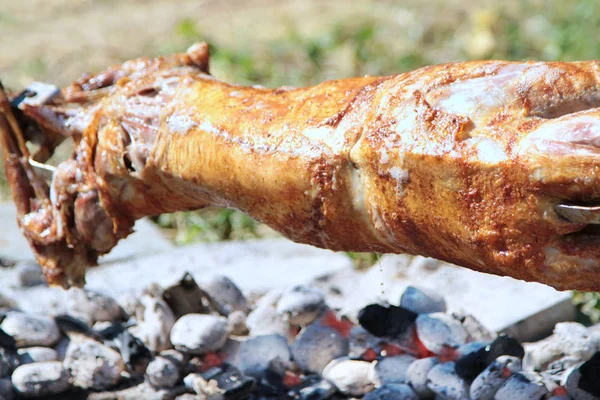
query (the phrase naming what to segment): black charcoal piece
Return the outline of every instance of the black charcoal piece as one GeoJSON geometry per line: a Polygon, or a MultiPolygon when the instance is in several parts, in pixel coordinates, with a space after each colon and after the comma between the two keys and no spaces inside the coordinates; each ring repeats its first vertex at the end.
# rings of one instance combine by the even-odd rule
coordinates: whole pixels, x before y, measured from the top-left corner
{"type": "Polygon", "coordinates": [[[468,380],[473,380],[490,364],[499,357],[503,355],[508,355],[522,359],[524,356],[524,348],[517,340],[505,334],[501,334],[488,345],[481,349],[467,354],[459,358],[456,362],[456,373],[462,378],[468,380]]]}
{"type": "Polygon", "coordinates": [[[224,399],[230,400],[247,399],[254,386],[254,379],[251,378],[244,375],[235,367],[226,363],[219,367],[214,367],[201,374],[202,378],[208,381],[214,380],[218,386],[223,392],[224,399]]]}
{"type": "Polygon", "coordinates": [[[579,389],[591,394],[600,398],[600,351],[594,354],[591,359],[585,362],[580,368],[581,377],[579,383],[579,389]]]}
{"type": "Polygon", "coordinates": [[[412,311],[396,306],[391,305],[386,307],[378,304],[372,304],[365,307],[359,312],[358,317],[360,325],[373,335],[380,337],[390,337],[394,338],[402,336],[414,323],[418,315],[412,311]]]}
{"type": "Polygon", "coordinates": [[[0,328],[0,347],[13,350],[16,349],[16,343],[15,339],[0,328]]]}
{"type": "Polygon", "coordinates": [[[489,364],[495,360],[500,356],[507,355],[523,359],[525,352],[523,346],[514,338],[505,334],[501,334],[489,344],[486,348],[488,355],[487,360],[487,364],[489,364]]]}

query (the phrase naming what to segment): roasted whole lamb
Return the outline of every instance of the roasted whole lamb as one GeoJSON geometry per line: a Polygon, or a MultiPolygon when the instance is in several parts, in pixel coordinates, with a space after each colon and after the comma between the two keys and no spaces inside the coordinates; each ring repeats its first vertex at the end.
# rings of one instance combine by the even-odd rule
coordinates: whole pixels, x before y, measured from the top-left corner
{"type": "Polygon", "coordinates": [[[522,63],[491,61],[445,64],[387,77],[364,77],[325,82],[312,87],[272,89],[238,86],[218,81],[209,74],[207,45],[199,43],[180,55],[132,60],[93,76],[86,75],[43,104],[12,105],[16,96],[1,95],[0,134],[6,172],[18,213],[18,221],[51,285],[83,285],[85,270],[131,232],[136,219],[156,214],[214,206],[237,208],[284,234],[291,240],[333,250],[418,254],[444,260],[475,270],[549,284],[560,289],[600,290],[600,236],[593,204],[600,199],[600,107],[600,62],[522,63]],[[56,167],[48,181],[39,172],[57,144],[69,136],[76,142],[73,156],[56,167]],[[29,140],[41,145],[38,153],[30,154],[24,142],[29,140]]]}

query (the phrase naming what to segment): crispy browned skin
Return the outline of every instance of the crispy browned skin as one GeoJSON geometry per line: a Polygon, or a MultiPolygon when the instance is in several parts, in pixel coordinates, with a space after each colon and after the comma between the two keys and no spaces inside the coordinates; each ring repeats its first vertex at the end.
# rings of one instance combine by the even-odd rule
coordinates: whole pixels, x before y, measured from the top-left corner
{"type": "Polygon", "coordinates": [[[197,45],[185,54],[151,60],[135,60],[93,77],[85,77],[64,91],[54,104],[24,110],[48,130],[73,135],[78,144],[73,158],[60,166],[53,181],[54,203],[39,219],[46,221],[59,202],[67,211],[52,214],[52,222],[61,226],[48,241],[40,243],[41,223],[30,217],[20,220],[52,284],[82,284],[85,264],[91,264],[131,231],[135,218],[214,205],[240,209],[293,240],[335,250],[418,254],[437,258],[476,270],[546,283],[560,289],[600,290],[600,251],[596,230],[561,219],[552,208],[561,201],[588,202],[600,200],[600,109],[599,62],[561,63],[517,63],[490,61],[440,65],[388,77],[367,77],[326,82],[313,87],[269,89],[237,86],[220,82],[209,76],[207,46],[197,45]],[[41,247],[63,243],[64,252],[84,252],[72,262],[58,250],[48,253],[41,247]]]}

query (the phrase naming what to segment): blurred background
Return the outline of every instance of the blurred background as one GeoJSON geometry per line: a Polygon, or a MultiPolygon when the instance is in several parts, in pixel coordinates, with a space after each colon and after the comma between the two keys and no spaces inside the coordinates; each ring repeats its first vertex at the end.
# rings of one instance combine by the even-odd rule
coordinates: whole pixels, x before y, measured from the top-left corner
{"type": "MultiPolygon", "coordinates": [[[[137,56],[152,56],[182,51],[196,41],[208,41],[212,50],[211,71],[218,79],[243,84],[259,84],[271,87],[282,85],[310,85],[324,80],[362,75],[388,75],[442,62],[483,59],[532,60],[579,60],[600,58],[600,3],[596,0],[401,0],[397,1],[365,0],[344,1],[306,0],[275,1],[271,0],[220,1],[216,0],[0,0],[0,77],[7,87],[18,90],[35,80],[61,85],[68,84],[85,72],[97,72],[111,65],[137,56]]],[[[210,209],[198,212],[164,215],[154,219],[178,243],[242,239],[277,235],[266,227],[235,211],[210,209]]],[[[600,319],[598,296],[592,293],[575,293],[575,300],[588,317],[595,321],[600,319]]],[[[359,268],[376,262],[377,254],[349,254],[359,268]]],[[[0,201],[10,201],[4,175],[0,170],[0,201]]]]}

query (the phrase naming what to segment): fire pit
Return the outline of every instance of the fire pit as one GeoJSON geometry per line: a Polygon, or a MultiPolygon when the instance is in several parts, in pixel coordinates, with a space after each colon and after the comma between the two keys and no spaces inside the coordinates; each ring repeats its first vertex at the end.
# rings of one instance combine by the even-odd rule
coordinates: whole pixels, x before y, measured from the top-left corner
{"type": "MultiPolygon", "coordinates": [[[[184,273],[158,284],[144,284],[142,291],[109,295],[89,289],[72,289],[53,298],[55,303],[41,314],[25,307],[25,313],[7,301],[0,325],[0,397],[7,400],[16,398],[73,399],[337,399],[349,398],[380,399],[593,399],[600,395],[596,377],[600,368],[600,326],[587,327],[571,321],[556,324],[551,335],[537,341],[524,342],[524,331],[506,329],[511,335],[490,330],[474,316],[457,308],[451,297],[431,289],[427,283],[444,265],[416,257],[403,270],[430,274],[429,280],[403,277],[425,285],[412,283],[395,300],[366,302],[357,308],[351,286],[344,285],[352,270],[344,268],[302,283],[282,285],[269,291],[239,289],[235,278],[216,274],[197,281],[198,274],[184,273]],[[346,308],[340,299],[348,299],[346,308]]],[[[17,266],[28,273],[21,285],[39,285],[33,264],[17,266]]],[[[385,260],[360,276],[366,279],[390,262],[385,260]]],[[[40,293],[54,291],[41,285],[27,289],[40,293]]],[[[107,265],[97,271],[114,275],[113,266],[107,265]]],[[[145,258],[160,260],[160,255],[145,258]]],[[[94,270],[89,281],[94,285],[94,270]]]]}

